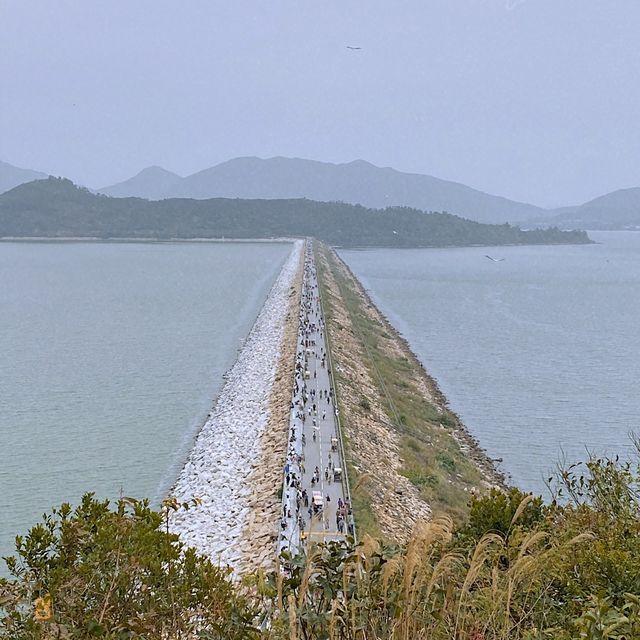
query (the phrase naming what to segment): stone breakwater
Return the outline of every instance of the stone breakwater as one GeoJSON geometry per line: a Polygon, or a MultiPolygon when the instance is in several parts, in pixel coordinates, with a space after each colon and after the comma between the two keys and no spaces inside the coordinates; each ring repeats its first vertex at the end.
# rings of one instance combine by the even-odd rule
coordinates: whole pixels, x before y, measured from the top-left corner
{"type": "Polygon", "coordinates": [[[298,332],[298,320],[301,304],[303,257],[301,252],[299,269],[289,293],[289,306],[276,377],[272,387],[271,400],[267,424],[260,438],[259,458],[252,463],[254,467],[248,480],[252,495],[248,501],[251,511],[240,541],[241,559],[236,566],[236,573],[242,575],[261,567],[267,569],[275,567],[275,553],[281,521],[282,501],[278,488],[282,487],[284,462],[287,454],[292,381],[294,377],[294,363],[298,332]]]}
{"type": "Polygon", "coordinates": [[[235,364],[226,376],[226,382],[211,413],[196,439],[194,445],[171,494],[181,502],[197,497],[201,502],[187,511],[179,510],[171,516],[170,528],[187,544],[217,563],[236,566],[243,556],[240,542],[251,513],[256,507],[252,500],[251,477],[261,456],[261,437],[268,423],[271,398],[289,311],[290,293],[299,269],[303,243],[297,240],[247,338],[235,364]]]}

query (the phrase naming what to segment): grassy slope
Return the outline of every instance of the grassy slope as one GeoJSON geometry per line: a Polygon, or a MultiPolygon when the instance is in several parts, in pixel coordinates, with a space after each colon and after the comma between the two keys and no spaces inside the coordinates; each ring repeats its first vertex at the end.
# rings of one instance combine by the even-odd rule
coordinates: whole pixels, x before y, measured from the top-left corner
{"type": "MultiPolygon", "coordinates": [[[[399,438],[400,473],[419,489],[420,497],[430,505],[434,514],[446,512],[459,522],[465,517],[471,490],[487,487],[486,479],[499,484],[501,480],[452,412],[447,409],[445,399],[405,343],[389,325],[371,303],[359,284],[338,257],[324,245],[316,243],[315,247],[321,287],[326,311],[330,342],[335,335],[336,295],[329,295],[328,286],[338,287],[337,293],[350,318],[352,334],[363,348],[361,366],[367,370],[379,393],[387,425],[399,438]],[[485,469],[484,476],[478,467],[479,463],[485,469]]],[[[356,418],[355,414],[371,414],[371,400],[361,395],[358,379],[347,378],[341,371],[339,353],[330,343],[337,381],[340,411],[346,422],[356,418]],[[349,396],[361,398],[359,402],[345,401],[346,389],[353,391],[349,396]]],[[[354,503],[359,530],[378,535],[379,529],[364,482],[359,484],[364,469],[355,470],[352,462],[350,466],[350,479],[354,488],[354,503]]],[[[350,450],[348,437],[345,447],[350,450]]]]}

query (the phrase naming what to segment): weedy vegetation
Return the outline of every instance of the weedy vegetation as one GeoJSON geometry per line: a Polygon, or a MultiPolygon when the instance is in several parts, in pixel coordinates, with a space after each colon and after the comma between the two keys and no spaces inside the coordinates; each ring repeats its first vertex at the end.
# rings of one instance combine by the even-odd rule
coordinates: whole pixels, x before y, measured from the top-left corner
{"type": "Polygon", "coordinates": [[[160,511],[153,511],[147,502],[125,498],[112,505],[87,494],[75,510],[66,504],[44,516],[42,522],[16,540],[16,554],[6,559],[9,576],[0,580],[0,638],[209,639],[259,638],[266,640],[453,640],[632,639],[640,637],[640,478],[636,463],[593,457],[586,462],[559,471],[552,483],[554,498],[549,502],[513,489],[471,499],[466,523],[457,527],[446,515],[419,524],[404,546],[366,536],[355,546],[352,541],[314,545],[303,556],[282,556],[273,572],[258,571],[233,582],[230,569],[218,567],[186,547],[166,527],[173,510],[192,507],[167,500],[160,511]]]}

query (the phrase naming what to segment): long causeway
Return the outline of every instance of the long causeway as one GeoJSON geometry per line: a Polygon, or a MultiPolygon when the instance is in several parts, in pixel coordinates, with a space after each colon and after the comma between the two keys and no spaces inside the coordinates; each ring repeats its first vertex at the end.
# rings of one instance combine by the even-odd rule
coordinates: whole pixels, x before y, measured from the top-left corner
{"type": "Polygon", "coordinates": [[[296,554],[312,541],[342,540],[348,535],[355,536],[355,532],[332,376],[330,355],[327,350],[325,324],[311,242],[306,240],[305,247],[303,282],[289,427],[288,455],[283,470],[283,486],[279,549],[296,554]]]}

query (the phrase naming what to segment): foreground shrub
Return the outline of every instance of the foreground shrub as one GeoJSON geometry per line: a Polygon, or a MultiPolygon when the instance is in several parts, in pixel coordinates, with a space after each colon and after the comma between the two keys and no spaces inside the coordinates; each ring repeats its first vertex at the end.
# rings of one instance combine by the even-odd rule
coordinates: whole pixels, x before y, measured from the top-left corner
{"type": "Polygon", "coordinates": [[[546,512],[541,498],[526,494],[514,487],[505,492],[495,488],[491,489],[489,494],[485,496],[473,496],[470,501],[468,522],[461,529],[458,535],[461,539],[467,537],[472,541],[479,541],[485,534],[494,533],[507,538],[516,526],[521,529],[531,530],[543,520],[546,512]]]}
{"type": "Polygon", "coordinates": [[[12,579],[0,582],[0,638],[192,638],[197,630],[207,633],[210,638],[245,638],[251,636],[250,615],[245,603],[236,593],[226,570],[217,567],[180,543],[177,536],[163,531],[163,514],[150,509],[148,502],[126,498],[118,501],[113,511],[108,501],[99,501],[91,494],[86,494],[75,511],[66,503],[48,515],[25,536],[16,539],[17,556],[6,559],[12,579]]]}
{"type": "Polygon", "coordinates": [[[25,639],[67,638],[224,639],[303,640],[625,640],[640,639],[640,509],[638,473],[629,463],[594,458],[559,473],[552,503],[513,490],[472,500],[470,521],[457,532],[447,516],[419,524],[406,546],[367,537],[355,546],[352,540],[310,546],[306,555],[280,557],[280,566],[270,572],[258,571],[233,584],[228,573],[183,546],[166,528],[166,512],[182,506],[166,500],[164,514],[151,510],[147,503],[123,498],[113,508],[88,494],[76,510],[64,504],[17,542],[17,557],[7,560],[12,579],[0,581],[0,638],[25,639]]]}

